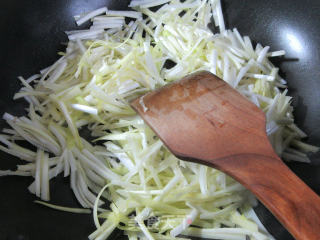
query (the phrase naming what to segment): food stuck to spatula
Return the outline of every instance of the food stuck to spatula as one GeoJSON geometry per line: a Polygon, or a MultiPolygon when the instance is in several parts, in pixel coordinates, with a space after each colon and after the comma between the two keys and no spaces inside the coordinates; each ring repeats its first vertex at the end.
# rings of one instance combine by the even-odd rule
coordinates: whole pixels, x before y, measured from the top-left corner
{"type": "Polygon", "coordinates": [[[105,239],[117,228],[122,229],[129,239],[171,239],[180,234],[217,239],[272,239],[259,222],[252,209],[256,199],[240,184],[220,171],[202,165],[181,161],[169,152],[162,142],[129,105],[130,101],[150,91],[175,81],[192,72],[207,70],[223,79],[249,99],[265,112],[268,136],[277,154],[286,160],[309,162],[306,152],[319,150],[301,141],[306,135],[294,123],[289,97],[285,88],[286,81],[279,76],[278,69],[267,58],[284,55],[284,51],[269,52],[269,47],[253,46],[249,37],[240,35],[237,29],[227,30],[224,23],[220,0],[179,1],[175,0],[133,0],[130,5],[133,11],[115,11],[103,8],[74,17],[79,25],[91,20],[92,24],[89,30],[66,31],[69,40],[66,50],[57,62],[27,79],[19,78],[23,85],[19,92],[15,94],[14,99],[24,98],[29,104],[25,117],[16,117],[7,112],[4,117],[10,127],[2,130],[0,149],[25,161],[14,170],[0,171],[1,176],[11,175],[30,176],[34,179],[28,190],[46,202],[50,199],[50,181],[60,174],[70,179],[70,185],[81,207],[86,210],[66,208],[52,204],[46,206],[73,212],[88,212],[87,208],[92,209],[97,230],[90,235],[90,239],[105,239]],[[83,138],[82,132],[84,128],[89,130],[91,140],[83,138]],[[20,141],[28,141],[34,148],[24,148],[20,141]],[[213,34],[208,25],[213,20],[216,29],[213,34]],[[106,199],[112,203],[106,207],[106,199]],[[157,10],[149,7],[159,6],[157,10]]]}

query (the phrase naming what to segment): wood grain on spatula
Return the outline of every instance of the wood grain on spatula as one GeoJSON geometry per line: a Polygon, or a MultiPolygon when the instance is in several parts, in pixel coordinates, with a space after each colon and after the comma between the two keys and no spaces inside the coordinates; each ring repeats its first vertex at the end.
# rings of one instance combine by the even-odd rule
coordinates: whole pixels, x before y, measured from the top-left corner
{"type": "Polygon", "coordinates": [[[241,183],[255,194],[260,200],[278,219],[297,240],[320,240],[320,198],[289,169],[275,153],[267,138],[265,127],[265,115],[261,110],[218,77],[208,72],[199,72],[188,76],[179,81],[147,94],[133,101],[131,105],[142,117],[161,139],[174,155],[181,159],[207,165],[218,169],[226,173],[241,183]]]}

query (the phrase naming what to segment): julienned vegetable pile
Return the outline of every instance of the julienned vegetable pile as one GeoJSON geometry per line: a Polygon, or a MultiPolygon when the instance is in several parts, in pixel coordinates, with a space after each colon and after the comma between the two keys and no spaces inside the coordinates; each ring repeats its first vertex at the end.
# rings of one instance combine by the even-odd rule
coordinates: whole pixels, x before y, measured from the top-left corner
{"type": "Polygon", "coordinates": [[[273,239],[264,229],[252,210],[256,200],[247,190],[234,180],[217,170],[196,164],[182,161],[174,157],[140,117],[129,107],[129,101],[147,92],[179,79],[187,74],[201,70],[208,70],[222,78],[266,112],[267,122],[266,131],[277,154],[286,160],[309,162],[306,152],[316,152],[318,148],[301,142],[306,134],[295,125],[292,113],[291,98],[287,96],[286,83],[278,74],[279,70],[267,58],[285,55],[284,51],[269,52],[269,47],[253,46],[249,37],[240,35],[237,29],[227,30],[224,23],[220,0],[134,0],[129,4],[135,11],[114,11],[103,8],[74,17],[79,25],[92,20],[91,29],[66,32],[69,40],[66,50],[55,64],[26,79],[19,77],[23,86],[13,99],[23,98],[30,104],[25,117],[15,117],[8,113],[3,116],[10,127],[0,135],[0,149],[24,161],[15,171],[0,171],[0,176],[14,175],[31,176],[34,180],[29,187],[29,191],[45,201],[50,201],[50,181],[61,173],[70,179],[70,186],[83,209],[72,208],[41,202],[49,207],[71,212],[88,213],[92,208],[94,220],[97,230],[88,237],[97,240],[106,239],[117,228],[122,229],[129,239],[175,239],[177,235],[203,237],[217,239],[254,240],[273,239]],[[81,136],[83,129],[88,129],[93,140],[89,141],[81,136]],[[35,147],[31,150],[20,145],[25,140],[35,147]],[[213,33],[209,28],[211,22],[219,30],[213,33]],[[157,6],[157,10],[148,8],[157,6]]]}

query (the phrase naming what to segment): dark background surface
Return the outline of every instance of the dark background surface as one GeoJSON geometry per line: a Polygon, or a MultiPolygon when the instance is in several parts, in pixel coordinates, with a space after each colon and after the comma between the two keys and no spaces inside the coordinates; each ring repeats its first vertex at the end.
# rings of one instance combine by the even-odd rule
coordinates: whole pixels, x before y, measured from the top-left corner
{"type": "MultiPolygon", "coordinates": [[[[283,71],[281,75],[288,80],[290,93],[294,98],[296,123],[309,135],[308,142],[313,144],[320,145],[320,58],[319,50],[320,40],[320,1],[316,0],[271,0],[267,1],[261,0],[222,0],[225,17],[228,28],[237,27],[241,34],[248,35],[254,40],[262,44],[271,46],[271,50],[278,50],[283,49],[287,52],[286,59],[275,60],[283,71]]],[[[16,77],[20,75],[27,77],[50,65],[58,58],[57,51],[63,49],[61,43],[68,41],[63,31],[77,29],[72,16],[105,6],[111,9],[125,9],[130,0],[54,0],[30,0],[26,1],[14,0],[1,0],[0,5],[0,28],[1,32],[0,45],[0,114],[7,112],[18,115],[23,114],[24,105],[22,101],[12,101],[13,94],[21,87],[16,77]]],[[[95,230],[91,215],[81,215],[59,212],[34,204],[35,197],[28,192],[27,188],[32,181],[31,178],[17,177],[0,178],[0,240],[36,240],[40,239],[53,240],[87,239],[88,234],[95,230]]],[[[320,154],[312,156],[312,164],[289,163],[289,167],[319,194],[320,190],[320,154]]],[[[69,187],[68,179],[59,178],[50,182],[52,203],[77,207],[78,205],[69,187]]],[[[280,225],[264,207],[259,206],[256,211],[267,228],[278,240],[291,240],[292,238],[280,225]]],[[[1,152],[0,157],[0,170],[12,168],[20,161],[1,152]]],[[[119,240],[121,233],[116,233],[112,238],[119,240]]],[[[0,128],[5,126],[4,121],[0,120],[0,128]]]]}

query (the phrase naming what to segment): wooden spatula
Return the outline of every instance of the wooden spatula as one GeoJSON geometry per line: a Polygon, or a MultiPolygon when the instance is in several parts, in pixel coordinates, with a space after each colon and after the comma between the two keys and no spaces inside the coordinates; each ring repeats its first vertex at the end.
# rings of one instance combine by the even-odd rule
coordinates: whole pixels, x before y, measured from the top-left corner
{"type": "Polygon", "coordinates": [[[275,153],[267,138],[265,127],[265,115],[261,110],[231,87],[225,82],[209,72],[201,72],[188,76],[177,82],[166,86],[156,91],[147,94],[133,101],[131,105],[142,117],[161,139],[174,155],[181,159],[207,165],[218,169],[226,173],[241,183],[255,194],[260,200],[292,234],[297,240],[320,240],[320,198],[289,169],[275,153]]]}

